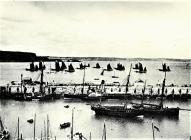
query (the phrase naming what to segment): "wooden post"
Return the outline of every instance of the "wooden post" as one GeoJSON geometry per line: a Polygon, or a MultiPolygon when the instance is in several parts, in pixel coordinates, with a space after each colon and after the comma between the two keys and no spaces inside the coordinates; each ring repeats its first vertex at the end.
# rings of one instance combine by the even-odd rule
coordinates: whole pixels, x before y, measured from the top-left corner
{"type": "Polygon", "coordinates": [[[153,140],[155,140],[154,130],[153,119],[152,117],[152,128],[153,136],[153,140]]]}
{"type": "Polygon", "coordinates": [[[89,140],[91,140],[91,131],[90,134],[89,140]]]}
{"type": "Polygon", "coordinates": [[[35,113],[34,120],[34,140],[35,140],[36,131],[35,129],[36,125],[35,127],[36,123],[36,115],[35,113]]]}
{"type": "Polygon", "coordinates": [[[74,111],[74,107],[72,110],[72,120],[71,133],[71,140],[73,140],[73,121],[74,111]]]}
{"type": "Polygon", "coordinates": [[[18,119],[18,140],[19,140],[19,134],[20,136],[19,131],[19,116],[18,119]]]}

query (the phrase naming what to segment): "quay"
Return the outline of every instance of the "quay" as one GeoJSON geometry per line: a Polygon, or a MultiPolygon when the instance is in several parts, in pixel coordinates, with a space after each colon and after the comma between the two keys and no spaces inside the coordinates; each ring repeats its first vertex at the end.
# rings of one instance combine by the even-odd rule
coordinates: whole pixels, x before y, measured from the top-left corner
{"type": "MultiPolygon", "coordinates": [[[[43,87],[44,92],[48,95],[52,93],[56,95],[60,94],[62,98],[65,98],[64,95],[67,94],[73,95],[80,94],[88,95],[90,89],[92,90],[96,90],[100,89],[100,85],[93,84],[89,83],[81,84],[66,84],[50,83],[46,83],[43,87]],[[82,94],[82,89],[84,90],[82,94]]],[[[129,90],[127,94],[125,91],[126,87],[126,85],[110,84],[104,85],[103,92],[102,96],[106,99],[142,99],[142,96],[144,88],[144,82],[142,85],[142,83],[138,85],[134,84],[129,86],[129,90]]],[[[9,84],[0,86],[0,98],[10,99],[14,99],[15,95],[18,95],[23,94],[27,96],[29,95],[32,97],[39,93],[40,91],[40,84],[25,84],[21,86],[21,82],[17,84],[9,84]]],[[[173,85],[174,86],[170,85],[165,87],[165,91],[163,96],[170,100],[180,100],[185,99],[183,100],[191,99],[191,85],[185,85],[181,86],[173,85]]],[[[152,85],[148,85],[145,87],[144,96],[145,100],[146,98],[155,99],[161,96],[162,87],[159,85],[154,86],[152,85]]]]}

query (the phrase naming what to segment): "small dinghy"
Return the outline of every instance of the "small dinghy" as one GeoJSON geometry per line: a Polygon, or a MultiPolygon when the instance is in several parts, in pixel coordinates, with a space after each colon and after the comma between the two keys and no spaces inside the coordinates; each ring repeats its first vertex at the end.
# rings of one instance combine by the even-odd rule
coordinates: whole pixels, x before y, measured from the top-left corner
{"type": "Polygon", "coordinates": [[[66,105],[63,107],[68,108],[69,108],[69,105],[66,105]]]}
{"type": "Polygon", "coordinates": [[[67,123],[60,124],[60,129],[64,129],[65,128],[70,127],[70,122],[65,122],[67,123]]]}
{"type": "Polygon", "coordinates": [[[33,123],[33,119],[30,119],[26,121],[29,123],[33,123]]]}

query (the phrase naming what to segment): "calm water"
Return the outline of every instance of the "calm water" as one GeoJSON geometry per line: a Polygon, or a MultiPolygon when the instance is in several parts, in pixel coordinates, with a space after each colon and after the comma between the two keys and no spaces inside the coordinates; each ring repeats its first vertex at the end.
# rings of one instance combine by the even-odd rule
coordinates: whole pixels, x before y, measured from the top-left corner
{"type": "MultiPolygon", "coordinates": [[[[55,102],[44,102],[46,103],[31,101],[33,102],[22,102],[10,100],[0,100],[0,112],[2,119],[11,133],[12,139],[16,136],[17,118],[20,117],[20,130],[25,138],[33,138],[33,124],[27,123],[27,119],[33,118],[35,112],[37,116],[37,125],[36,123],[37,136],[40,137],[41,131],[44,132],[44,122],[47,114],[49,115],[51,134],[59,139],[69,138],[70,132],[70,128],[59,130],[59,124],[64,122],[71,121],[72,108],[75,107],[74,114],[74,132],[82,132],[88,139],[90,131],[92,135],[92,139],[101,139],[103,132],[103,124],[105,120],[107,131],[107,135],[108,139],[137,138],[145,138],[152,139],[151,117],[149,117],[130,119],[107,117],[101,117],[95,116],[94,112],[90,110],[90,103],[83,102],[75,100],[66,100],[62,99],[55,102]],[[63,106],[69,104],[69,109],[63,106]]],[[[160,130],[160,132],[155,131],[155,136],[158,138],[177,138],[188,139],[191,134],[190,127],[190,123],[191,117],[189,112],[185,111],[180,111],[179,118],[158,117],[154,119],[154,123],[160,130]]],[[[19,81],[21,72],[26,77],[31,77],[35,81],[39,76],[39,72],[32,72],[25,71],[25,68],[29,67],[29,63],[0,63],[0,84],[6,84],[11,81],[19,81]]],[[[99,75],[102,70],[90,68],[86,69],[86,82],[97,83],[98,85],[102,79],[109,83],[116,81],[123,83],[129,71],[130,63],[123,61],[121,62],[126,68],[125,72],[115,71],[115,76],[119,76],[119,79],[112,79],[111,76],[114,75],[114,72],[105,72],[104,76],[99,75]],[[95,78],[99,78],[99,80],[94,80],[95,78]]],[[[167,73],[167,84],[173,83],[178,85],[189,84],[191,83],[190,69],[185,68],[187,63],[181,62],[169,62],[166,64],[170,65],[172,72],[167,73]]],[[[148,72],[145,74],[140,74],[133,72],[130,80],[133,82],[138,79],[147,80],[147,84],[151,84],[153,85],[161,82],[165,74],[156,70],[160,68],[162,62],[154,61],[143,61],[142,64],[147,67],[148,72]]],[[[49,67],[54,68],[54,63],[45,63],[47,68],[45,72],[45,81],[50,82],[54,81],[60,83],[82,83],[83,71],[81,70],[76,70],[76,72],[72,73],[61,72],[49,74],[49,67]]],[[[164,103],[170,107],[191,108],[191,101],[183,102],[175,102],[166,102],[164,103]]],[[[109,100],[103,104],[122,104],[124,101],[114,100],[109,100]]],[[[109,62],[102,62],[99,64],[105,68],[109,62]]],[[[118,62],[114,61],[109,63],[115,68],[118,62]]],[[[85,62],[90,64],[91,66],[95,66],[96,62],[85,62]]],[[[73,63],[74,67],[79,67],[79,63],[73,63]]],[[[157,100],[152,102],[158,102],[157,100]]]]}

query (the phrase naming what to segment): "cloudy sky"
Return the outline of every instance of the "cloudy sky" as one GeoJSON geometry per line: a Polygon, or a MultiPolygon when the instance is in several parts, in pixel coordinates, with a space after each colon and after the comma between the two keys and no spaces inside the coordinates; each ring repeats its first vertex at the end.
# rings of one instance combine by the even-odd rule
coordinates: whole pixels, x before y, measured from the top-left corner
{"type": "Polygon", "coordinates": [[[27,51],[34,52],[38,55],[65,56],[107,56],[121,57],[170,58],[191,58],[191,38],[189,34],[191,30],[189,27],[191,26],[191,9],[189,1],[176,0],[172,1],[164,0],[158,0],[154,2],[150,0],[148,1],[138,0],[140,1],[112,2],[80,2],[76,1],[70,2],[19,2],[15,1],[9,2],[0,2],[0,50],[27,51]]]}

